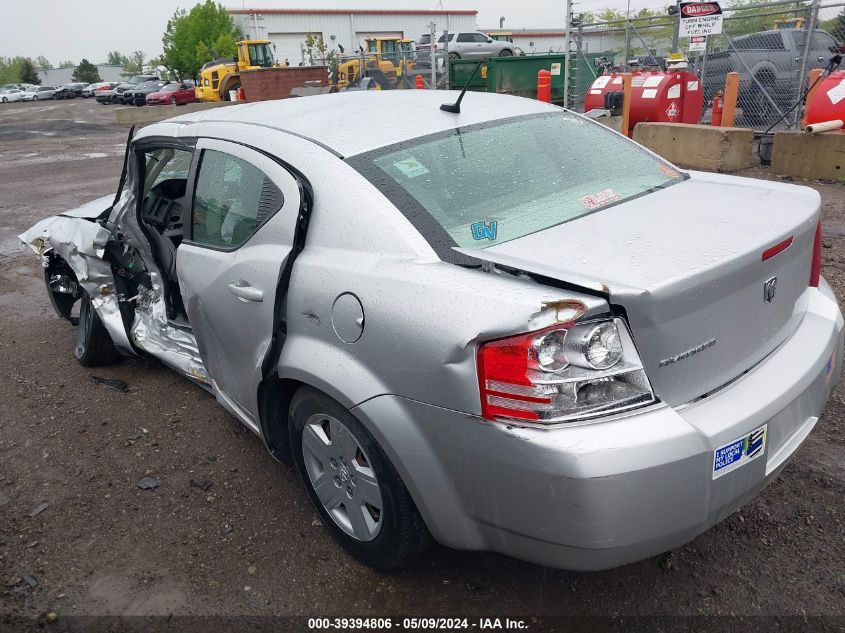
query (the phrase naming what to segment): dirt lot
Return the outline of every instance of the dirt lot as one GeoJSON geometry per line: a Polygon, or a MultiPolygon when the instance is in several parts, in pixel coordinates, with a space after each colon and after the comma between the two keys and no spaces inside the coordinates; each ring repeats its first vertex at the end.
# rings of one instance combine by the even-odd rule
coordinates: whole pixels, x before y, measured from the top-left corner
{"type": "MultiPolygon", "coordinates": [[[[52,610],[62,622],[75,615],[125,614],[328,615],[520,615],[541,617],[555,615],[845,615],[845,553],[843,388],[837,389],[814,433],[778,480],[741,510],[688,545],[665,555],[602,573],[576,573],[553,570],[486,553],[458,552],[435,546],[413,569],[383,574],[357,564],[337,548],[316,517],[292,471],[267,456],[260,441],[219,407],[210,396],[155,362],[143,360],[95,370],[82,369],[73,358],[74,328],[54,315],[48,303],[37,259],[16,242],[16,235],[41,218],[113,191],[119,174],[125,131],[112,123],[112,109],[79,99],[70,102],[22,103],[0,107],[0,499],[0,616],[42,617],[52,610]],[[124,380],[130,387],[125,393],[91,381],[91,376],[124,380]],[[147,473],[161,482],[156,491],[140,490],[136,483],[147,473]],[[208,491],[189,485],[192,478],[214,482],[208,491]]],[[[845,185],[810,183],[824,198],[824,273],[841,298],[845,294],[845,185]]],[[[747,175],[771,177],[759,167],[747,175]]]]}

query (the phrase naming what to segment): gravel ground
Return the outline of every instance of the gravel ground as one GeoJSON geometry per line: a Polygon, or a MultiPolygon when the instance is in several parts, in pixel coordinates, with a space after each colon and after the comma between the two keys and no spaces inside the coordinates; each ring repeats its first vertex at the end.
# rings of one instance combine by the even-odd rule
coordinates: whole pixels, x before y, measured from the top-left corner
{"type": "MultiPolygon", "coordinates": [[[[270,459],[260,440],[221,409],[209,395],[150,359],[90,370],[80,367],[73,358],[74,328],[52,314],[35,257],[18,244],[15,236],[41,218],[112,192],[119,176],[125,131],[113,124],[112,109],[79,99],[67,102],[9,104],[0,108],[0,435],[0,616],[41,619],[53,611],[62,623],[74,615],[379,615],[400,614],[485,616],[507,614],[581,616],[730,615],[845,616],[843,408],[843,388],[836,390],[814,433],[777,480],[741,510],[688,545],[662,556],[601,573],[576,573],[550,569],[487,553],[459,552],[436,546],[412,568],[391,574],[372,571],[344,555],[318,521],[291,469],[270,459]],[[96,382],[91,377],[124,380],[129,386],[125,393],[96,382]],[[157,490],[140,490],[136,484],[145,474],[161,482],[157,490]],[[214,482],[206,491],[190,484],[191,479],[214,482]]],[[[841,298],[845,282],[845,185],[806,183],[820,191],[824,201],[824,274],[841,298]]],[[[772,178],[766,169],[754,168],[746,176],[772,178]]]]}

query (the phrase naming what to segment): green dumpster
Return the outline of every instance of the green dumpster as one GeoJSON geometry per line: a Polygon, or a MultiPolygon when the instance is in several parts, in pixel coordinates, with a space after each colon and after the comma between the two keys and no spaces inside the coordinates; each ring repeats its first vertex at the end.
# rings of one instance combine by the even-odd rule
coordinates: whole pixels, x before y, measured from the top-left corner
{"type": "MultiPolygon", "coordinates": [[[[449,83],[450,89],[462,89],[478,64],[478,60],[470,60],[457,59],[450,60],[449,73],[449,83]]],[[[469,91],[479,91],[483,92],[487,90],[487,68],[488,62],[485,61],[474,77],[468,88],[469,91]]]]}
{"type": "Polygon", "coordinates": [[[520,96],[531,98],[536,98],[537,90],[537,75],[540,70],[545,69],[551,71],[551,99],[554,104],[563,105],[564,99],[564,70],[565,56],[561,54],[545,54],[508,57],[494,57],[489,60],[488,68],[487,91],[520,96]]]}

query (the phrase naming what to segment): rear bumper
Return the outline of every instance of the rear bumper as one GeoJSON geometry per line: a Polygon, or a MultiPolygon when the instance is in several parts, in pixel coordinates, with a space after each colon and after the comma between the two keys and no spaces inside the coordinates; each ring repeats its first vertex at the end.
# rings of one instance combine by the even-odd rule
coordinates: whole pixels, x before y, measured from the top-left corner
{"type": "Polygon", "coordinates": [[[840,374],[843,348],[843,318],[830,288],[823,282],[819,291],[811,291],[807,313],[793,336],[745,376],[707,398],[678,408],[661,405],[601,423],[554,429],[524,429],[486,422],[477,417],[391,396],[376,397],[354,408],[396,465],[435,537],[443,544],[459,548],[493,550],[546,565],[583,570],[608,569],[680,546],[732,513],[776,476],[813,428],[840,374]],[[766,423],[768,439],[762,456],[729,473],[713,479],[714,450],[743,436],[766,423]]]}

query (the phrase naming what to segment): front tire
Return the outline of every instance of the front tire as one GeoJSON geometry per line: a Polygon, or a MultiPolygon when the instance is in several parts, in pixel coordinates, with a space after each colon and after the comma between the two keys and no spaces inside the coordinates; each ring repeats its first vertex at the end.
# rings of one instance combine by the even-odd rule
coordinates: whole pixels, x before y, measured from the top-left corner
{"type": "Polygon", "coordinates": [[[296,392],[291,402],[289,430],[292,452],[296,468],[311,500],[324,523],[344,549],[359,561],[378,569],[389,570],[407,565],[429,545],[431,537],[408,491],[396,470],[377,443],[358,420],[341,405],[315,389],[305,386],[296,392]]]}
{"type": "Polygon", "coordinates": [[[175,97],[171,97],[169,102],[171,106],[172,105],[178,105],[177,100],[175,97]]]}
{"type": "Polygon", "coordinates": [[[81,298],[76,350],[75,355],[80,364],[87,367],[110,365],[120,361],[121,357],[115,348],[109,334],[92,305],[90,297],[84,292],[81,298]]]}

